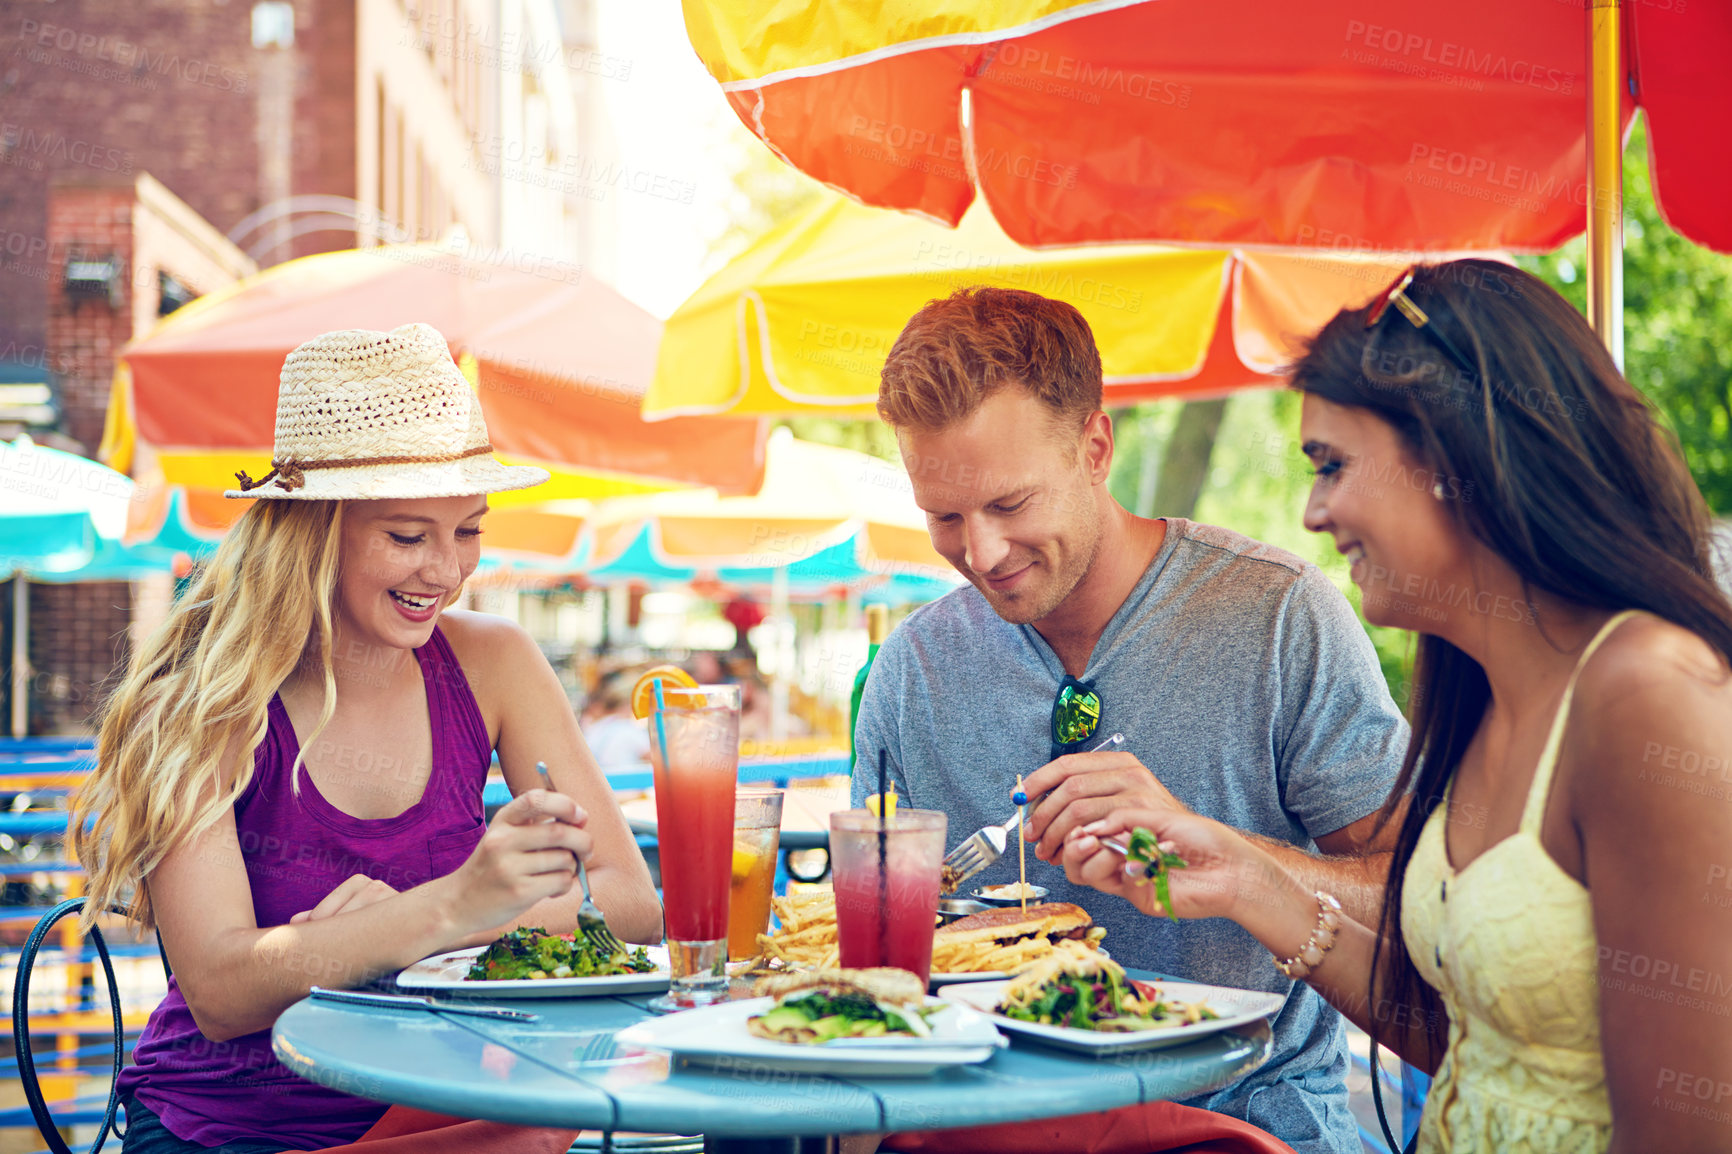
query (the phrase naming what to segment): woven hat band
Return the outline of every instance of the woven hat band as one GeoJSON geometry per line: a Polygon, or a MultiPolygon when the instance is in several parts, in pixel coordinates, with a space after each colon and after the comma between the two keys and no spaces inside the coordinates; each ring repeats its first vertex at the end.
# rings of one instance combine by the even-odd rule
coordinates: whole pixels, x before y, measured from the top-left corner
{"type": "Polygon", "coordinates": [[[388,456],[301,462],[272,460],[272,470],[255,482],[245,471],[236,472],[236,476],[242,492],[259,488],[274,480],[277,487],[285,491],[299,490],[305,485],[304,472],[324,469],[351,468],[407,464],[444,464],[491,453],[493,448],[489,442],[454,454],[411,456],[388,456]]]}

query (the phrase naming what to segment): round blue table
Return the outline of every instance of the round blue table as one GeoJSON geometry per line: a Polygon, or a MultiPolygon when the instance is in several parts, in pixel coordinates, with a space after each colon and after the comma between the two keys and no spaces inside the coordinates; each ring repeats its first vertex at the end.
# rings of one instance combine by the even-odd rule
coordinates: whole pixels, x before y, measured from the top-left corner
{"type": "Polygon", "coordinates": [[[664,1056],[615,1048],[613,1033],[648,1017],[647,996],[500,1001],[540,1015],[538,1022],[513,1022],[416,1010],[387,1009],[302,1000],[280,1016],[273,1033],[276,1056],[293,1071],[323,1085],[368,1098],[454,1115],[530,1125],[707,1135],[712,1150],[733,1148],[732,1139],[780,1139],[972,1126],[1077,1114],[1154,1101],[1188,1098],[1226,1085],[1260,1066],[1270,1052],[1268,1027],[1216,1034],[1179,1047],[1101,1058],[1076,1055],[1019,1038],[986,1062],[920,1078],[855,1078],[762,1071],[725,1071],[672,1062],[664,1056]]]}

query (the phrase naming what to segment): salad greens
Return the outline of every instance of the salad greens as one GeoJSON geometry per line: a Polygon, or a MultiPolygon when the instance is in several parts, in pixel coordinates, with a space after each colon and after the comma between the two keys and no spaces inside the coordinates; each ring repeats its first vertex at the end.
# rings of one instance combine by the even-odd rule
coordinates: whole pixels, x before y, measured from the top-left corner
{"type": "Polygon", "coordinates": [[[1127,841],[1126,860],[1145,864],[1148,870],[1143,881],[1155,884],[1156,896],[1171,921],[1178,922],[1170,898],[1169,869],[1188,867],[1189,863],[1178,854],[1160,850],[1155,834],[1143,827],[1136,827],[1131,832],[1127,841]]]}
{"type": "Polygon", "coordinates": [[[931,1033],[924,1018],[938,1009],[894,1007],[860,993],[829,994],[816,990],[790,996],[753,1020],[762,1025],[765,1037],[785,1031],[800,1032],[802,1041],[820,1043],[843,1037],[872,1037],[898,1033],[924,1037],[931,1033]],[[804,1031],[810,1031],[813,1036],[805,1039],[804,1031]]]}
{"type": "Polygon", "coordinates": [[[1048,1025],[1103,1032],[1127,1032],[1170,1027],[1182,1027],[1219,1017],[1203,1003],[1186,1003],[1162,998],[1160,988],[1127,980],[1121,967],[1107,959],[1089,959],[1074,950],[1067,956],[1053,959],[1052,964],[1033,967],[1007,989],[997,1011],[1012,1019],[1048,1025]]]}
{"type": "Polygon", "coordinates": [[[466,976],[466,980],[510,980],[584,977],[649,972],[656,968],[641,945],[633,951],[604,955],[581,933],[551,934],[542,928],[523,928],[510,931],[495,941],[477,956],[466,976]]]}

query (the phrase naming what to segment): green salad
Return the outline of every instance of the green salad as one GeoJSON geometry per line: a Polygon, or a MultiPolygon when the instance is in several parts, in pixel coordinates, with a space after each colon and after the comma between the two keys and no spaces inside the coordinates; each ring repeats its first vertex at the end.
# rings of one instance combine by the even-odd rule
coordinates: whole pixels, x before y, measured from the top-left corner
{"type": "Polygon", "coordinates": [[[466,976],[469,981],[543,979],[598,976],[649,972],[656,968],[642,945],[629,953],[601,954],[582,933],[552,934],[540,927],[512,930],[499,938],[477,956],[466,976]]]}
{"type": "Polygon", "coordinates": [[[1186,1026],[1219,1017],[1203,1003],[1186,1003],[1163,997],[1158,987],[1142,986],[1127,979],[1118,964],[1071,941],[1056,942],[1054,955],[1027,968],[1008,987],[996,1010],[1008,1018],[1040,1024],[1103,1032],[1125,1032],[1186,1026]]]}
{"type": "Polygon", "coordinates": [[[1126,859],[1144,864],[1148,868],[1143,881],[1154,883],[1157,898],[1171,921],[1178,922],[1170,901],[1169,870],[1175,868],[1185,868],[1190,864],[1178,854],[1161,850],[1154,834],[1144,827],[1136,827],[1130,833],[1127,844],[1126,859]]]}

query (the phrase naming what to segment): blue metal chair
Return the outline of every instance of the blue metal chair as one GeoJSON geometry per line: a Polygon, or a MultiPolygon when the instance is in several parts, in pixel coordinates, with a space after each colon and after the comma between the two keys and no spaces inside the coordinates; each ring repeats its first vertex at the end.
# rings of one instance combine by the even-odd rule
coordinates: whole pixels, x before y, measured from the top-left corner
{"type": "MultiPolygon", "coordinates": [[[[13,1005],[13,1037],[19,1076],[34,1123],[53,1154],[74,1154],[60,1134],[59,1126],[44,1097],[35,1064],[30,1035],[30,985],[35,961],[50,931],[65,918],[78,914],[85,907],[85,898],[79,897],[60,902],[38,920],[18,956],[13,1005]]],[[[126,1043],[120,995],[108,947],[100,930],[93,926],[88,934],[99,959],[108,990],[113,1028],[112,1076],[116,1081],[123,1065],[126,1043]]],[[[90,1154],[100,1151],[111,1132],[124,1138],[124,1131],[115,1121],[119,1105],[117,1084],[113,1080],[94,1143],[89,1148],[90,1154]]],[[[158,942],[158,951],[167,973],[169,963],[158,942]]],[[[114,906],[114,913],[126,912],[114,906]]]]}

